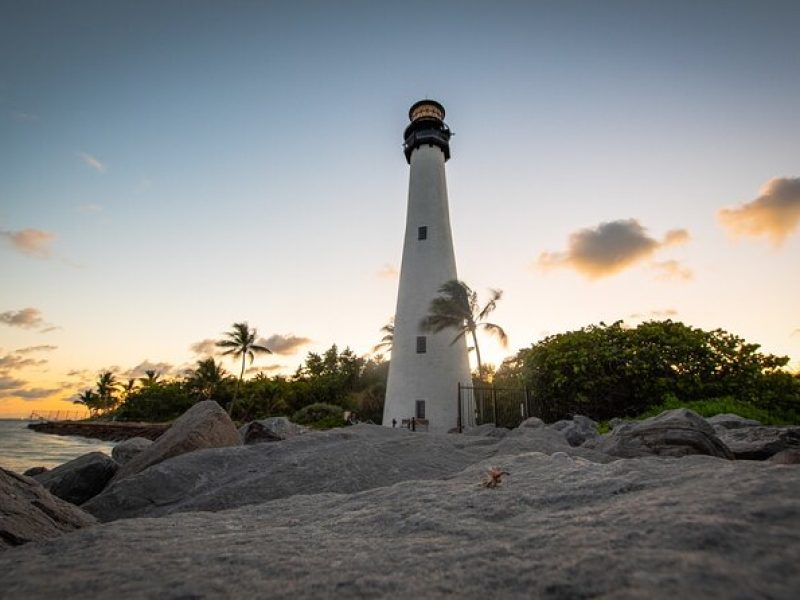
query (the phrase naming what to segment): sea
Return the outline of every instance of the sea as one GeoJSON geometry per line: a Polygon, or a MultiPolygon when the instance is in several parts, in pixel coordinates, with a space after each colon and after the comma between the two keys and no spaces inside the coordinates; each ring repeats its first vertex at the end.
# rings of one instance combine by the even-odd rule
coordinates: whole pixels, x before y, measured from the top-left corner
{"type": "Polygon", "coordinates": [[[115,442],[111,442],[86,438],[78,436],[62,436],[35,432],[26,426],[33,421],[21,420],[0,420],[0,467],[20,473],[37,466],[43,466],[50,469],[89,452],[100,451],[110,455],[115,442]]]}

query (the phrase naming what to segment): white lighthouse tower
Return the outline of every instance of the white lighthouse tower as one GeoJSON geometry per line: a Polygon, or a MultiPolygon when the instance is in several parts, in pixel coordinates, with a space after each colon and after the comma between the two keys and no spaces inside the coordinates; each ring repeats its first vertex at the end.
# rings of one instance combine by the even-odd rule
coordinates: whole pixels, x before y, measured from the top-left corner
{"type": "MultiPolygon", "coordinates": [[[[452,133],[444,122],[445,111],[443,105],[431,100],[423,100],[414,104],[409,111],[410,124],[404,131],[404,149],[410,172],[406,227],[394,327],[394,332],[383,419],[383,426],[401,425],[414,419],[421,427],[433,431],[446,431],[457,426],[458,414],[458,384],[469,385],[471,380],[465,337],[452,344],[458,332],[445,330],[435,335],[421,330],[420,323],[428,314],[431,301],[438,295],[439,288],[449,280],[458,279],[450,224],[445,171],[445,163],[450,157],[449,141],[452,133]]],[[[471,424],[472,415],[463,415],[463,425],[471,424]]]]}

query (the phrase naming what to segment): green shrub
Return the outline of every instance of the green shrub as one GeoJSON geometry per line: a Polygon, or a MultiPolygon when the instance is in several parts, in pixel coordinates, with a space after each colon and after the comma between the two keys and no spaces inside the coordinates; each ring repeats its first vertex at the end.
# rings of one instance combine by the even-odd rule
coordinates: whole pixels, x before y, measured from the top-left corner
{"type": "Polygon", "coordinates": [[[316,403],[307,406],[294,413],[291,420],[296,423],[306,425],[313,425],[324,420],[326,423],[331,422],[337,422],[337,425],[329,425],[332,426],[344,425],[343,410],[341,407],[335,405],[323,403],[316,403]]]}
{"type": "Polygon", "coordinates": [[[687,408],[704,417],[709,417],[719,414],[735,414],[744,418],[756,420],[765,425],[781,426],[785,425],[800,424],[800,414],[793,411],[768,411],[749,403],[740,401],[729,396],[725,397],[683,402],[673,396],[669,396],[661,404],[652,407],[635,418],[639,420],[655,416],[665,411],[681,408],[687,408]]]}

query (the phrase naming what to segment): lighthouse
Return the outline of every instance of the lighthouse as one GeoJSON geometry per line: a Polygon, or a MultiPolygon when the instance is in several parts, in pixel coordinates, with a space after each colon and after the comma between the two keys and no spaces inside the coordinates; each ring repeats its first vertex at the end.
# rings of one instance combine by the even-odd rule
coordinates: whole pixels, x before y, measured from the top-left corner
{"type": "MultiPolygon", "coordinates": [[[[445,168],[445,163],[450,157],[450,130],[444,121],[445,111],[441,104],[432,100],[421,100],[409,109],[410,123],[404,131],[404,153],[410,168],[407,214],[394,327],[394,331],[383,418],[383,426],[414,422],[418,429],[443,432],[458,426],[458,384],[469,385],[471,380],[465,336],[452,343],[458,332],[447,330],[434,334],[421,329],[420,323],[428,315],[431,302],[445,282],[458,278],[450,223],[445,168]]],[[[470,424],[471,415],[465,415],[465,425],[470,424]]]]}

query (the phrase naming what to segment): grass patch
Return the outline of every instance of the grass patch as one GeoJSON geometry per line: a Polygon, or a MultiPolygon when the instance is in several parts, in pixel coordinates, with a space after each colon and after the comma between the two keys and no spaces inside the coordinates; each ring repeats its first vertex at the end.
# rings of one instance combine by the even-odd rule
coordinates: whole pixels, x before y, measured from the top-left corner
{"type": "Polygon", "coordinates": [[[709,417],[719,414],[729,413],[738,415],[744,418],[757,420],[765,425],[781,426],[792,425],[800,423],[800,414],[793,411],[767,411],[748,403],[729,397],[714,398],[695,401],[683,402],[673,396],[637,416],[636,421],[655,416],[665,411],[680,408],[687,408],[704,417],[709,417]]]}

